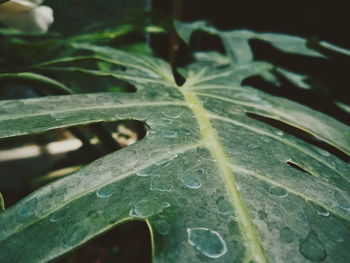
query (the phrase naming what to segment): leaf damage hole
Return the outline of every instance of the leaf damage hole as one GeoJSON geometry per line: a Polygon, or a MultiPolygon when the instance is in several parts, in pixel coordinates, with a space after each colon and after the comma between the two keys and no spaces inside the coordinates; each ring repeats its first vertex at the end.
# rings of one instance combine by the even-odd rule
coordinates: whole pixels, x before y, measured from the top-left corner
{"type": "Polygon", "coordinates": [[[121,120],[112,122],[101,122],[88,125],[82,125],[61,129],[51,130],[41,134],[21,136],[0,140],[0,180],[1,182],[0,191],[4,196],[7,206],[11,206],[19,200],[27,195],[40,186],[61,178],[78,170],[83,166],[107,154],[129,146],[142,139],[146,136],[148,127],[144,122],[135,120],[121,120]]]}
{"type": "Polygon", "coordinates": [[[312,175],[312,174],[300,166],[296,163],[290,160],[286,161],[287,164],[292,167],[298,170],[308,174],[311,175],[312,175]]]}
{"type": "Polygon", "coordinates": [[[79,248],[56,259],[49,262],[54,263],[77,263],[81,262],[88,263],[97,263],[120,262],[129,263],[138,262],[151,263],[152,259],[151,238],[147,224],[143,221],[138,220],[125,223],[114,228],[98,237],[91,240],[79,248]]]}
{"type": "Polygon", "coordinates": [[[271,118],[266,117],[255,113],[250,112],[246,112],[246,115],[251,118],[269,125],[279,130],[287,133],[319,148],[336,156],[340,159],[346,162],[350,162],[350,157],[345,153],[337,148],[318,138],[309,133],[302,130],[296,127],[290,125],[282,121],[271,118]]]}
{"type": "Polygon", "coordinates": [[[202,30],[195,30],[191,36],[190,41],[190,45],[189,45],[193,50],[198,51],[216,51],[222,54],[226,54],[225,46],[224,45],[221,38],[217,35],[211,34],[202,30]]]}

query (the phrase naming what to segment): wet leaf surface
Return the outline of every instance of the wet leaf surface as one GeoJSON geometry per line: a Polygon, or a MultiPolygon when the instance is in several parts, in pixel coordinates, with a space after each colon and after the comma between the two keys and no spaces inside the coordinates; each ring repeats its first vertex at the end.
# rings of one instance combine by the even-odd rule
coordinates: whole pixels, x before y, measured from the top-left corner
{"type": "MultiPolygon", "coordinates": [[[[0,214],[0,262],[46,262],[68,252],[117,225],[130,220],[146,220],[152,233],[154,262],[347,262],[350,245],[350,171],[349,164],[330,153],[265,123],[247,116],[247,112],[281,121],[306,132],[349,155],[350,151],[349,127],[325,115],[293,102],[241,85],[242,80],[252,75],[268,72],[271,68],[264,63],[252,62],[246,57],[241,60],[247,62],[218,69],[214,62],[197,62],[184,69],[186,81],[182,87],[175,84],[169,65],[159,59],[138,55],[100,46],[76,45],[76,48],[89,50],[123,67],[124,71],[105,72],[80,68],[52,69],[57,70],[76,71],[98,76],[107,76],[127,81],[138,90],[134,93],[104,93],[58,96],[33,99],[0,101],[0,138],[7,138],[81,124],[131,119],[145,122],[149,128],[145,138],[128,147],[100,158],[73,174],[41,188],[0,214]],[[292,163],[302,169],[297,169],[287,163],[292,163]]],[[[262,36],[281,48],[274,35],[262,36]]],[[[293,51],[291,46],[282,47],[293,51]]]]}

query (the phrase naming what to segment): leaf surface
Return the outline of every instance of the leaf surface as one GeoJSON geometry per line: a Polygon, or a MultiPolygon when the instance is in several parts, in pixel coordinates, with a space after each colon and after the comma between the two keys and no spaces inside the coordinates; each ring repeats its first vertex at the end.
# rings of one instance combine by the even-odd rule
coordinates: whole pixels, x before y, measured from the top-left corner
{"type": "Polygon", "coordinates": [[[149,224],[152,236],[154,262],[347,262],[350,245],[350,191],[349,164],[330,153],[249,116],[253,114],[279,121],[304,131],[349,155],[350,151],[349,127],[325,115],[293,102],[241,85],[242,79],[261,72],[262,64],[257,62],[244,65],[218,68],[216,63],[200,61],[186,68],[186,83],[180,87],[175,84],[169,65],[158,59],[102,47],[79,45],[76,47],[94,51],[100,57],[104,57],[126,68],[122,71],[108,72],[78,68],[65,69],[91,74],[112,76],[129,82],[137,88],[137,93],[104,93],[58,96],[32,99],[0,101],[0,138],[44,132],[53,129],[97,122],[133,119],[144,121],[149,127],[146,137],[132,146],[100,158],[73,174],[39,189],[18,203],[0,214],[0,262],[46,262],[79,246],[88,240],[126,221],[142,219],[149,224]]]}
{"type": "Polygon", "coordinates": [[[5,209],[4,200],[2,195],[0,192],[0,212],[5,209]]]}

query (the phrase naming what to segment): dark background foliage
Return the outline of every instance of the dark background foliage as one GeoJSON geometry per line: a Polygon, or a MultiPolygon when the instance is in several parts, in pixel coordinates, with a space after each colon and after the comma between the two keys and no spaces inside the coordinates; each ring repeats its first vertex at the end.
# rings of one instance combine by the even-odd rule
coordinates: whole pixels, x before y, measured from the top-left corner
{"type": "MultiPolygon", "coordinates": [[[[314,41],[320,40],[329,42],[345,48],[350,48],[350,37],[347,33],[350,20],[346,6],[345,1],[280,1],[276,0],[262,1],[255,1],[251,0],[243,1],[220,0],[214,1],[201,1],[197,0],[189,1],[182,0],[170,2],[159,0],[153,0],[153,8],[161,10],[172,16],[184,21],[206,20],[217,28],[222,30],[247,29],[259,32],[274,32],[300,36],[310,40],[310,45],[314,41]]],[[[286,81],[282,89],[278,90],[272,88],[258,78],[249,79],[244,83],[277,95],[289,98],[328,114],[350,125],[349,116],[333,104],[335,100],[350,104],[350,92],[347,86],[350,61],[348,57],[330,52],[326,52],[331,60],[324,60],[283,54],[265,43],[253,40],[252,44],[255,52],[255,59],[269,61],[293,71],[313,76],[308,79],[312,89],[308,91],[295,89],[286,81]]],[[[216,38],[200,36],[198,41],[192,41],[192,45],[201,50],[206,50],[210,49],[223,50],[221,43],[216,38]]],[[[161,49],[157,47],[168,46],[160,43],[169,43],[169,38],[158,36],[153,43],[158,55],[165,58],[169,58],[169,49],[161,49]]],[[[186,52],[178,52],[177,65],[181,65],[187,62],[188,58],[183,56],[186,52]]],[[[180,45],[181,51],[187,50],[184,44],[180,45]]]]}

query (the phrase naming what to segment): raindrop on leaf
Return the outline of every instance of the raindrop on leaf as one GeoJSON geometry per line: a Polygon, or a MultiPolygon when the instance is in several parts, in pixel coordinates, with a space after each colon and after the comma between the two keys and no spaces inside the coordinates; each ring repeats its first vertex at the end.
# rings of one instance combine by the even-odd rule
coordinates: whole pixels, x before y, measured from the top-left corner
{"type": "Polygon", "coordinates": [[[222,256],[227,252],[227,248],[226,244],[224,240],[219,233],[213,230],[206,228],[187,228],[188,236],[188,241],[193,247],[204,255],[210,258],[218,258],[222,256]]]}
{"type": "Polygon", "coordinates": [[[316,234],[312,229],[308,234],[306,238],[300,242],[299,249],[300,253],[304,256],[304,258],[314,262],[321,262],[325,260],[327,256],[327,253],[324,247],[316,234]]]}

